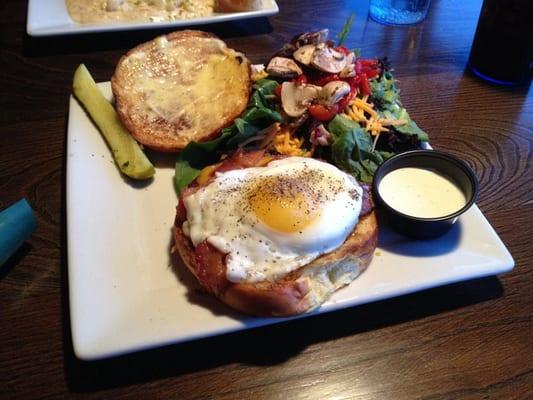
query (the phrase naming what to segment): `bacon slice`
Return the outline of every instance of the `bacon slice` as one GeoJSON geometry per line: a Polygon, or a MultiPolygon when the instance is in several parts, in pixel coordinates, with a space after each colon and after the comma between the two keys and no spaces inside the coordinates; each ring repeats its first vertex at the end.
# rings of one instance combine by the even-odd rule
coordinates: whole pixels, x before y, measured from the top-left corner
{"type": "Polygon", "coordinates": [[[196,274],[201,284],[209,291],[217,295],[223,291],[223,290],[229,283],[226,277],[226,272],[225,255],[206,241],[202,241],[195,249],[196,267],[196,274]]]}

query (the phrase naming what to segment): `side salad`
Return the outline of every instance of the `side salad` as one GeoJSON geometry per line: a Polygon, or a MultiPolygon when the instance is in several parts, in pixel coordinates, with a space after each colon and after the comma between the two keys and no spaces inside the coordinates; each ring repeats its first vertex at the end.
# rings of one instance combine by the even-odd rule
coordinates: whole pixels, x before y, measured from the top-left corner
{"type": "Polygon", "coordinates": [[[330,162],[365,183],[370,183],[377,168],[382,162],[396,153],[421,147],[422,142],[428,141],[428,136],[410,117],[400,100],[400,94],[389,62],[386,58],[378,59],[360,58],[358,50],[351,50],[343,45],[349,26],[350,19],[336,42],[328,39],[328,30],[304,33],[295,37],[288,43],[264,65],[253,65],[252,70],[253,88],[249,104],[244,113],[216,139],[200,143],[190,143],[179,155],[176,164],[175,183],[178,193],[195,179],[203,168],[218,162],[227,154],[239,150],[262,149],[272,154],[321,158],[330,162]]]}

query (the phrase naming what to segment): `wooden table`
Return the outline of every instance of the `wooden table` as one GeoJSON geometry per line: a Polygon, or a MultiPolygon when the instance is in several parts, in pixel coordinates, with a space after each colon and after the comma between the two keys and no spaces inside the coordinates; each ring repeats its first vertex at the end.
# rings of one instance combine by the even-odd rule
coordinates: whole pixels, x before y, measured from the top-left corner
{"type": "Polygon", "coordinates": [[[191,399],[218,398],[288,399],[533,399],[533,227],[531,151],[533,144],[533,96],[531,88],[509,89],[490,85],[473,77],[465,68],[481,1],[434,0],[426,22],[414,27],[389,27],[367,20],[368,5],[354,1],[279,1],[280,14],[271,18],[203,27],[222,36],[230,45],[246,52],[253,62],[261,62],[296,33],[326,27],[337,33],[350,12],[357,6],[355,24],[347,45],[361,48],[363,56],[388,56],[393,62],[406,107],[419,125],[429,132],[433,146],[464,158],[475,170],[481,183],[478,205],[514,256],[517,267],[507,275],[470,281],[334,313],[97,362],[83,362],[74,357],[70,338],[66,278],[67,272],[65,214],[66,125],[72,72],[79,63],[87,64],[98,81],[109,80],[118,58],[129,48],[162,32],[149,31],[36,39],[25,36],[26,1],[5,0],[0,15],[1,66],[0,79],[0,207],[26,196],[38,217],[38,230],[0,270],[0,398],[168,398],[191,399]]]}

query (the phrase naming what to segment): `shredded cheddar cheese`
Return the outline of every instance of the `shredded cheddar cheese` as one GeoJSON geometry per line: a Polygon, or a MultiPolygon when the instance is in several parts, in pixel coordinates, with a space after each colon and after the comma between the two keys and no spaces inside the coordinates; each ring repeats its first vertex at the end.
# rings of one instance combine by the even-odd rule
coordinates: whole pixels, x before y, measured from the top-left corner
{"type": "Polygon", "coordinates": [[[367,118],[364,114],[364,110],[353,106],[354,105],[350,105],[346,107],[345,112],[351,119],[357,122],[365,122],[367,118]]]}
{"type": "Polygon", "coordinates": [[[377,118],[378,116],[377,112],[373,109],[373,104],[367,102],[367,99],[365,95],[365,98],[361,99],[357,98],[357,97],[353,99],[352,104],[351,102],[352,107],[358,108],[367,113],[372,117],[377,118]]]}
{"type": "Polygon", "coordinates": [[[405,124],[407,121],[400,119],[389,119],[381,118],[378,113],[374,109],[374,105],[368,102],[368,96],[364,96],[361,98],[355,97],[345,109],[344,114],[349,118],[356,122],[360,123],[369,134],[374,137],[372,151],[374,151],[379,137],[381,133],[390,131],[384,126],[392,126],[405,124]]]}
{"type": "Polygon", "coordinates": [[[295,156],[310,157],[313,153],[313,149],[307,151],[302,148],[304,141],[302,138],[298,138],[293,136],[291,130],[285,127],[284,126],[274,137],[273,142],[273,146],[275,150],[279,153],[284,155],[295,156]]]}
{"type": "Polygon", "coordinates": [[[378,118],[370,117],[366,122],[366,130],[373,136],[379,135],[382,132],[387,132],[390,130],[383,126],[382,120],[378,118]]]}
{"type": "Polygon", "coordinates": [[[361,98],[355,97],[349,105],[345,108],[344,113],[346,116],[356,122],[360,123],[363,127],[374,139],[372,151],[374,151],[378,139],[381,133],[390,131],[385,126],[403,125],[408,121],[401,119],[389,119],[381,118],[378,113],[374,109],[374,105],[368,102],[368,96],[364,96],[361,98]]]}

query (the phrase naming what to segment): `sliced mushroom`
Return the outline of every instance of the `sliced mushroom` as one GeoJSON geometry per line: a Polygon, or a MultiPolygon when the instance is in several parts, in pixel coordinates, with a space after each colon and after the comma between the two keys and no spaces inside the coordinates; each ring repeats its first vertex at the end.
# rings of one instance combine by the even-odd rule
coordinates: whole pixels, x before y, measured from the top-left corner
{"type": "Polygon", "coordinates": [[[293,54],[294,59],[304,65],[309,65],[311,62],[313,55],[314,52],[317,46],[313,44],[309,44],[301,47],[296,50],[293,54]]]}
{"type": "Polygon", "coordinates": [[[331,81],[322,87],[319,97],[319,101],[320,103],[330,107],[332,106],[343,98],[350,93],[351,89],[350,85],[346,82],[342,81],[331,81]]]}
{"type": "Polygon", "coordinates": [[[322,43],[326,41],[329,35],[329,29],[324,29],[319,31],[313,32],[306,32],[296,36],[292,39],[291,43],[295,45],[298,48],[310,44],[315,44],[322,43]]]}
{"type": "Polygon", "coordinates": [[[353,64],[349,64],[339,73],[339,77],[342,78],[347,78],[354,77],[356,74],[355,69],[355,65],[353,64]]]}
{"type": "Polygon", "coordinates": [[[283,45],[283,46],[275,55],[275,56],[284,57],[292,57],[293,54],[296,49],[296,46],[292,45],[294,44],[287,43],[283,45]]]}
{"type": "Polygon", "coordinates": [[[273,57],[270,61],[266,69],[269,75],[276,77],[285,78],[295,78],[303,73],[302,69],[298,66],[294,60],[288,58],[282,57],[273,57]]]}
{"type": "Polygon", "coordinates": [[[314,85],[298,84],[291,82],[285,82],[282,84],[281,95],[281,101],[283,110],[291,117],[298,117],[302,115],[306,112],[307,108],[319,95],[322,88],[314,85]]]}
{"type": "Polygon", "coordinates": [[[347,64],[354,64],[356,58],[354,52],[349,52],[346,56],[346,60],[347,64]]]}
{"type": "Polygon", "coordinates": [[[329,47],[325,47],[321,49],[317,48],[314,53],[311,61],[311,65],[316,68],[324,72],[331,73],[338,73],[343,70],[346,66],[346,56],[342,53],[335,50],[329,47]]]}

